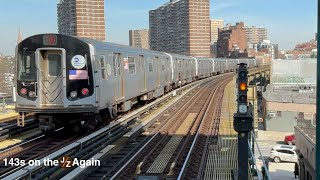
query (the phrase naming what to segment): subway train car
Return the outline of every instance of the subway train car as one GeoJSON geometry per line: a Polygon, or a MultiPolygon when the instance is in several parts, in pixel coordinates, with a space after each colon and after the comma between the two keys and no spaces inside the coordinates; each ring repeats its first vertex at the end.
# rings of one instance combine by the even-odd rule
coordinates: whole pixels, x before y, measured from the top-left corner
{"type": "MultiPolygon", "coordinates": [[[[62,126],[70,125],[77,133],[83,128],[94,129],[101,123],[108,123],[120,112],[125,112],[131,109],[133,105],[159,97],[173,89],[196,80],[229,71],[235,68],[234,64],[228,67],[227,63],[235,60],[230,60],[203,58],[197,58],[142,49],[121,45],[101,42],[89,39],[57,34],[40,34],[27,38],[19,43],[16,50],[17,55],[16,74],[16,110],[19,114],[19,120],[24,118],[25,113],[35,113],[36,118],[39,122],[40,129],[44,131],[50,131],[62,126]]],[[[248,62],[249,66],[257,65],[253,61],[248,62]]]]}
{"type": "Polygon", "coordinates": [[[200,79],[208,77],[212,75],[213,73],[213,60],[209,58],[196,58],[197,60],[197,66],[198,70],[197,79],[200,79]]]}
{"type": "Polygon", "coordinates": [[[218,58],[214,59],[214,72],[215,76],[217,74],[225,73],[224,72],[226,68],[226,60],[221,58],[218,58]]]}
{"type": "Polygon", "coordinates": [[[186,84],[191,82],[195,80],[196,74],[196,69],[195,67],[196,63],[196,59],[192,58],[192,57],[174,54],[171,54],[165,53],[169,58],[169,59],[172,63],[172,71],[173,69],[172,76],[172,86],[171,84],[170,89],[173,88],[177,88],[178,86],[186,84]]]}

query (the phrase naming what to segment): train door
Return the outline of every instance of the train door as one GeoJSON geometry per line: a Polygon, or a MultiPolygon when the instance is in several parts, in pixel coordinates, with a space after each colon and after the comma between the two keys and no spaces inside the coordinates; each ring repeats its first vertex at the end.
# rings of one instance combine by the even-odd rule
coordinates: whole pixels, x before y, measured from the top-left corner
{"type": "Polygon", "coordinates": [[[139,60],[140,76],[140,91],[142,92],[146,91],[146,73],[145,64],[144,57],[143,55],[139,55],[139,60]]]}
{"type": "Polygon", "coordinates": [[[156,64],[155,62],[155,64],[156,68],[155,68],[157,72],[157,79],[156,86],[159,87],[160,85],[160,78],[161,80],[160,75],[161,72],[160,71],[161,65],[160,64],[159,57],[155,57],[156,64]]]}
{"type": "Polygon", "coordinates": [[[184,63],[185,65],[185,60],[183,59],[181,60],[180,61],[180,74],[181,72],[180,79],[180,80],[183,85],[185,78],[185,68],[184,63]]]}
{"type": "Polygon", "coordinates": [[[38,69],[39,73],[38,80],[38,86],[39,92],[36,92],[36,95],[40,96],[40,107],[55,107],[64,106],[64,100],[65,94],[63,90],[64,85],[63,70],[65,67],[64,61],[65,53],[64,51],[55,49],[51,50],[52,49],[42,49],[37,51],[38,58],[38,69]]]}
{"type": "MultiPolygon", "coordinates": [[[[97,96],[95,96],[99,99],[95,100],[101,103],[101,104],[105,104],[107,103],[106,94],[102,91],[100,90],[108,89],[108,85],[106,80],[108,79],[108,64],[104,55],[99,55],[101,56],[96,56],[96,65],[95,69],[100,69],[100,74],[96,73],[95,74],[96,77],[95,78],[100,80],[101,81],[97,82],[97,86],[99,86],[99,88],[96,88],[95,93],[96,91],[97,96]]],[[[109,69],[109,73],[111,71],[110,67],[109,69]]]]}
{"type": "Polygon", "coordinates": [[[119,101],[123,99],[124,99],[124,81],[123,64],[122,57],[120,53],[114,53],[113,55],[114,73],[114,78],[115,76],[114,83],[115,83],[114,86],[115,89],[114,93],[114,97],[115,101],[119,101]]]}
{"type": "Polygon", "coordinates": [[[163,68],[165,75],[165,81],[166,85],[168,83],[170,83],[170,62],[169,58],[166,58],[165,62],[162,62],[163,66],[163,68]]]}

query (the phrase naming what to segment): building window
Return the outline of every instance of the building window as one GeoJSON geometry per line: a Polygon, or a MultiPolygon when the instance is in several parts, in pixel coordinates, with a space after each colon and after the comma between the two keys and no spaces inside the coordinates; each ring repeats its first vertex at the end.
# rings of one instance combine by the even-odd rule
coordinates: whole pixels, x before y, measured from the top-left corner
{"type": "Polygon", "coordinates": [[[129,69],[129,74],[135,74],[136,73],[136,69],[134,57],[128,57],[129,69]]]}
{"type": "Polygon", "coordinates": [[[277,116],[280,117],[281,117],[281,111],[277,111],[277,116]]]}

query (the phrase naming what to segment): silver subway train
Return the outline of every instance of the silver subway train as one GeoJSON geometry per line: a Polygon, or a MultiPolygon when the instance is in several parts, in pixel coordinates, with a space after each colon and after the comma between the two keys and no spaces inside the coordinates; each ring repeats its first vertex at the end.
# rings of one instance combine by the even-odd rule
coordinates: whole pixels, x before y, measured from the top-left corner
{"type": "Polygon", "coordinates": [[[16,54],[17,59],[16,68],[16,111],[19,112],[20,119],[24,118],[25,113],[34,113],[39,122],[40,129],[46,131],[70,124],[78,131],[82,127],[93,129],[100,123],[107,123],[119,113],[129,111],[133,105],[159,97],[175,88],[194,81],[221,73],[235,71],[238,63],[243,62],[247,63],[249,67],[259,66],[260,62],[253,59],[222,59],[198,58],[148,50],[110,43],[105,43],[89,39],[57,34],[40,34],[25,39],[17,45],[16,54]]]}

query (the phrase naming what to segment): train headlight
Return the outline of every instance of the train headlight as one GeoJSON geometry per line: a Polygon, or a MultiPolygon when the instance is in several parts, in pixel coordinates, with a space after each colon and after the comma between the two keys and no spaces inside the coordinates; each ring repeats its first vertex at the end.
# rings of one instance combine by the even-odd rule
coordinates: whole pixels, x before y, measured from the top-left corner
{"type": "Polygon", "coordinates": [[[83,88],[81,92],[82,92],[82,94],[86,96],[87,95],[89,94],[89,90],[87,88],[83,88]]]}
{"type": "Polygon", "coordinates": [[[76,98],[78,95],[76,91],[72,91],[70,94],[71,99],[72,98],[76,98]]]}
{"type": "Polygon", "coordinates": [[[20,89],[21,94],[26,95],[27,93],[27,89],[25,88],[21,88],[21,91],[20,89]]]}
{"type": "Polygon", "coordinates": [[[31,91],[28,93],[29,97],[35,97],[35,92],[33,91],[31,91]]]}

